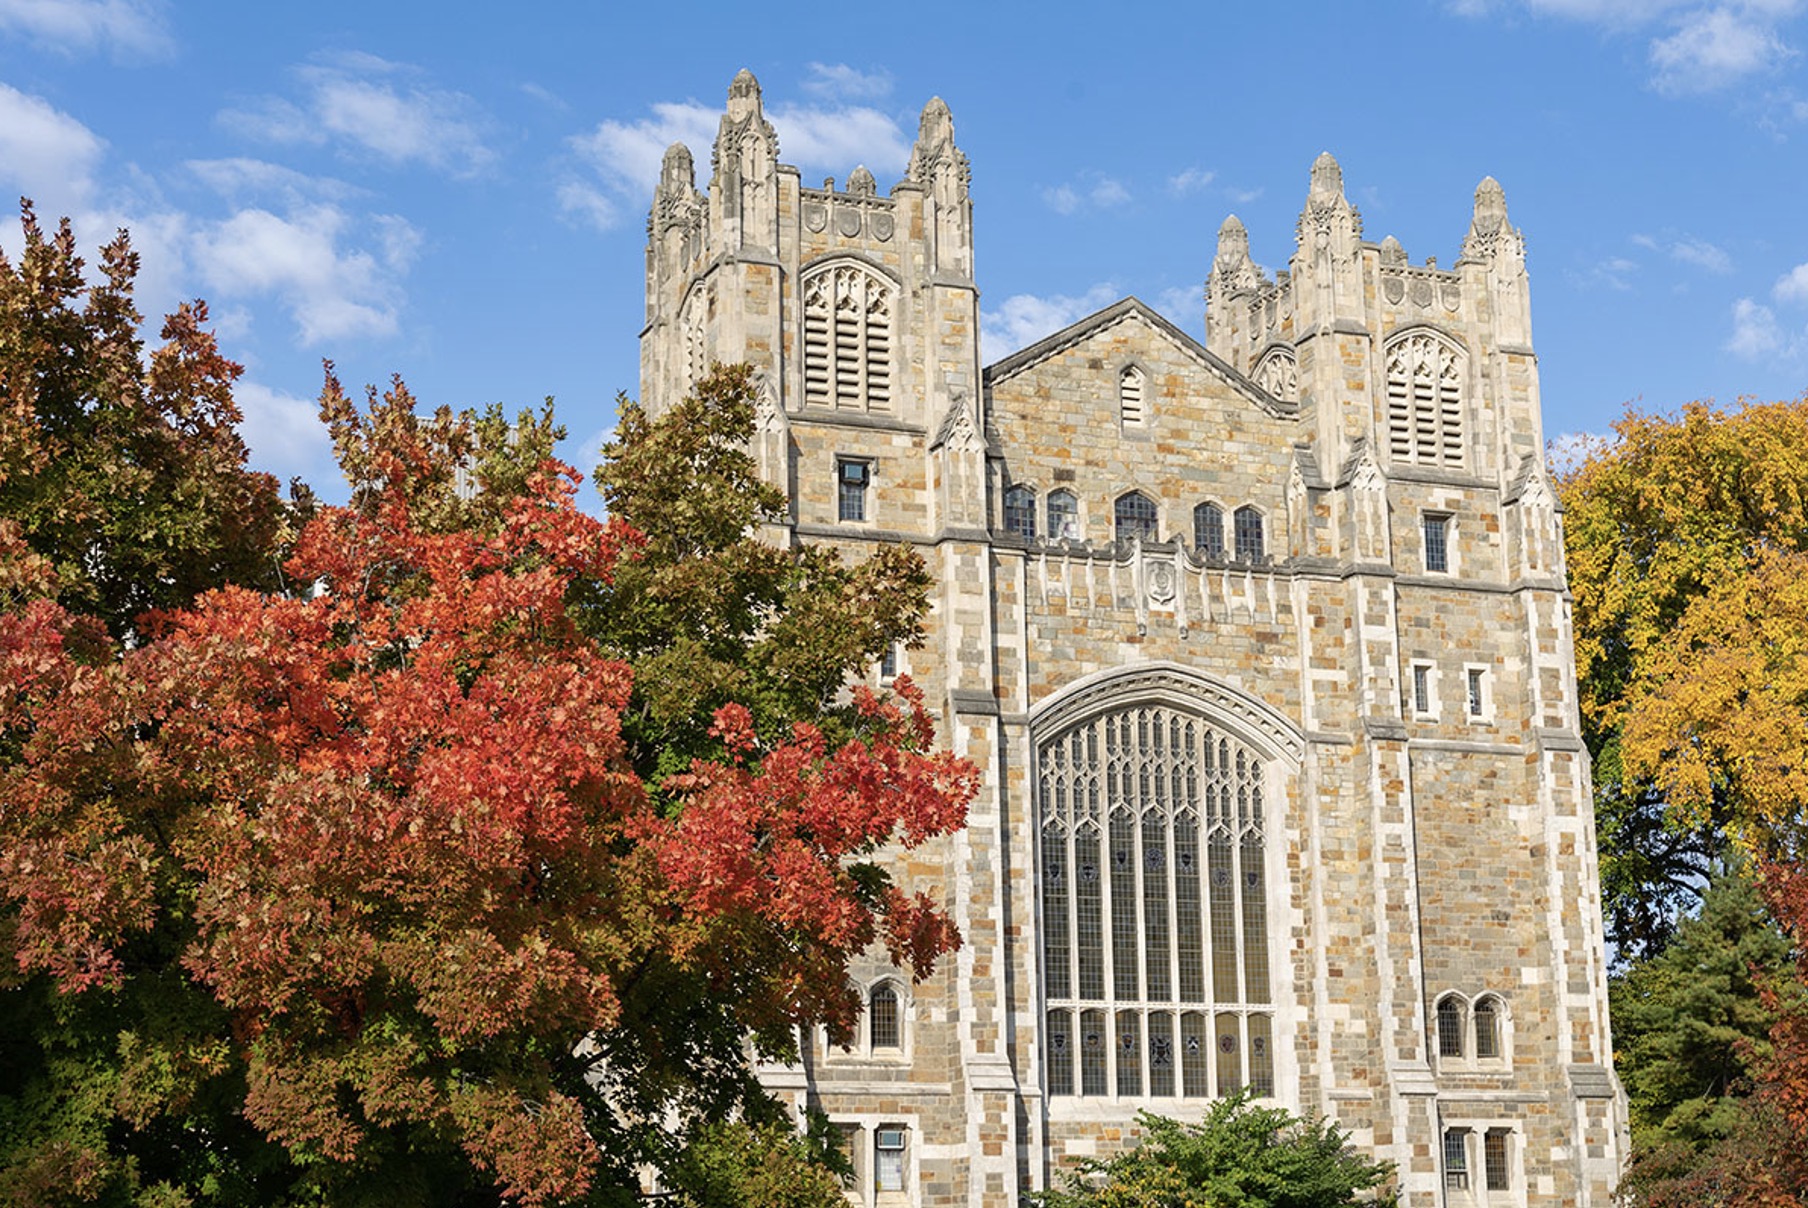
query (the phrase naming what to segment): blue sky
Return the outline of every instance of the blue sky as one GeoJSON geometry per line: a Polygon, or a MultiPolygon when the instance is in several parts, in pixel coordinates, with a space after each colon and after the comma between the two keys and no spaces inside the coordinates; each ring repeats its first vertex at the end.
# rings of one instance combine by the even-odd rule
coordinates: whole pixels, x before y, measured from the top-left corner
{"type": "MultiPolygon", "coordinates": [[[[581,469],[612,425],[616,391],[637,389],[645,214],[659,153],[674,138],[690,142],[702,166],[731,75],[744,65],[759,75],[784,158],[812,182],[866,163],[886,189],[901,172],[922,103],[941,94],[973,165],[977,256],[988,361],[1132,292],[1202,335],[1202,284],[1222,217],[1238,213],[1260,263],[1285,264],[1314,155],[1332,150],[1372,240],[1395,234],[1413,258],[1454,262],[1479,178],[1496,175],[1526,236],[1548,435],[1604,430],[1629,402],[1664,411],[1696,397],[1798,397],[1808,374],[1808,0],[1393,0],[1275,5],[852,4],[825,6],[616,3],[488,7],[409,3],[173,4],[147,0],[0,0],[0,192],[34,196],[42,216],[72,215],[84,247],[127,225],[143,258],[141,309],[159,315],[182,297],[208,298],[227,353],[247,365],[239,395],[256,464],[343,495],[312,409],[325,357],[353,387],[402,375],[425,404],[532,406],[553,394],[581,469]]],[[[18,226],[4,219],[0,247],[17,251],[18,226]]]]}

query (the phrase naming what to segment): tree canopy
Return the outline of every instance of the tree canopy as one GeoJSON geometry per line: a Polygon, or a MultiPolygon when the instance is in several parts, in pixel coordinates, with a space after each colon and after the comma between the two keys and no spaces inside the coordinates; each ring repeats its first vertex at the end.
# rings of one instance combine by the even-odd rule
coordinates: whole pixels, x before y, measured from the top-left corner
{"type": "MultiPolygon", "coordinates": [[[[724,372],[666,417],[628,419],[604,477],[619,509],[604,523],[575,506],[580,476],[551,458],[551,412],[421,415],[401,381],[356,405],[329,372],[320,403],[353,491],[348,506],[283,509],[232,438],[229,362],[179,378],[139,360],[124,334],[132,263],[122,237],[86,306],[68,232],[30,245],[28,277],[58,279],[68,321],[6,376],[7,467],[66,457],[33,422],[43,380],[95,382],[175,416],[209,415],[220,480],[258,500],[257,526],[200,523],[224,498],[196,487],[183,569],[140,571],[171,546],[123,525],[93,554],[48,521],[103,496],[71,489],[63,512],[34,487],[0,499],[0,987],[0,1197],[19,1204],[610,1203],[644,1162],[672,1164],[696,1128],[738,1112],[755,1121],[773,1114],[749,1072],[746,1038],[783,1053],[802,1023],[845,1033],[858,1006],[845,991],[847,961],[876,941],[922,974],[959,939],[937,902],[896,889],[873,859],[883,845],[921,845],[962,825],[976,771],[935,746],[927,712],[907,679],[888,698],[845,688],[889,643],[911,639],[925,605],[922,567],[900,551],[864,565],[749,546],[746,520],[768,505],[737,447],[751,428],[745,374],[724,372]],[[111,591],[143,572],[156,591],[111,591]],[[689,443],[689,461],[647,453],[689,443]],[[662,490],[701,506],[667,508],[662,490]]],[[[185,347],[212,349],[192,308],[185,347]]],[[[137,452],[106,447],[83,456],[132,464],[137,452]]]]}

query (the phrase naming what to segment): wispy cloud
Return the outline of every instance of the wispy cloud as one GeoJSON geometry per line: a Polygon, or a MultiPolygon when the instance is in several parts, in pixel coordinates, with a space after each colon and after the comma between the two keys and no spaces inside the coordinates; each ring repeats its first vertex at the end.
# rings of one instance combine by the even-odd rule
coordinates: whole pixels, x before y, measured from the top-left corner
{"type": "Polygon", "coordinates": [[[1638,268],[1637,262],[1622,256],[1609,256],[1568,271],[1566,275],[1573,285],[1582,289],[1609,289],[1617,291],[1628,291],[1633,288],[1631,278],[1638,268]]]}
{"type": "Polygon", "coordinates": [[[813,62],[808,65],[810,74],[802,84],[803,90],[812,94],[838,100],[876,100],[889,95],[892,88],[892,77],[885,70],[862,71],[845,64],[827,64],[813,62]]]}
{"type": "MultiPolygon", "coordinates": [[[[623,214],[641,211],[649,201],[666,148],[679,141],[689,147],[702,175],[708,173],[708,149],[713,145],[722,115],[722,107],[691,101],[654,103],[648,116],[632,121],[606,119],[590,130],[568,140],[584,171],[561,182],[556,191],[561,208],[568,214],[605,229],[619,222],[623,214]]],[[[777,102],[764,108],[778,135],[781,160],[807,170],[843,173],[862,163],[878,173],[900,173],[909,159],[910,140],[892,117],[872,107],[830,100],[820,103],[777,102]]],[[[814,65],[812,80],[839,79],[834,69],[814,65]]]]}
{"type": "Polygon", "coordinates": [[[1655,39],[1648,48],[1656,88],[1674,94],[1717,92],[1756,74],[1767,73],[1796,53],[1781,38],[1773,16],[1758,6],[1730,5],[1688,13],[1671,36],[1655,39]]]}
{"type": "Polygon", "coordinates": [[[172,54],[176,46],[165,21],[165,5],[154,0],[0,0],[0,32],[24,37],[41,47],[67,55],[84,54],[106,49],[117,59],[159,58],[172,54]]]}
{"type": "Polygon", "coordinates": [[[1663,254],[1674,260],[1717,274],[1729,274],[1733,267],[1731,259],[1725,250],[1708,241],[1688,236],[1660,238],[1636,233],[1630,239],[1635,245],[1663,254]]]}
{"type": "Polygon", "coordinates": [[[989,363],[1053,333],[1117,300],[1119,296],[1116,286],[1107,282],[1097,284],[1079,296],[1018,294],[1007,298],[994,310],[981,310],[982,357],[989,363]]]}
{"type": "Polygon", "coordinates": [[[1213,183],[1216,174],[1212,171],[1191,167],[1169,178],[1168,185],[1169,191],[1178,196],[1184,196],[1202,191],[1213,183]]]}
{"type": "Polygon", "coordinates": [[[489,120],[474,100],[462,93],[429,86],[418,69],[361,52],[334,55],[295,69],[300,98],[264,97],[244,108],[225,110],[218,119],[225,127],[258,140],[279,144],[337,145],[341,150],[398,165],[419,163],[460,176],[481,172],[497,158],[484,139],[489,120]]]}
{"type": "Polygon", "coordinates": [[[1651,86],[1669,95],[1717,93],[1772,73],[1799,54],[1784,37],[1784,26],[1803,12],[1806,0],[1449,0],[1445,8],[1460,16],[1479,18],[1523,12],[1593,25],[1614,36],[1646,37],[1651,86]]]}
{"type": "Polygon", "coordinates": [[[1083,172],[1074,182],[1044,187],[1041,191],[1042,201],[1058,214],[1071,215],[1084,209],[1099,210],[1116,208],[1132,200],[1131,192],[1120,181],[1095,171],[1083,172]]]}

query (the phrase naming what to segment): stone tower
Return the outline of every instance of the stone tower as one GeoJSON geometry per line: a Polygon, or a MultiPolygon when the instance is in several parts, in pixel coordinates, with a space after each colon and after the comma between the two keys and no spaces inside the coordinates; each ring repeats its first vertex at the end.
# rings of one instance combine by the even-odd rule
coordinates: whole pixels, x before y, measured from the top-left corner
{"type": "Polygon", "coordinates": [[[1410,263],[1398,241],[1369,242],[1329,154],[1314,162],[1291,265],[1271,278],[1254,264],[1239,220],[1225,220],[1208,278],[1205,346],[1131,297],[982,370],[968,164],[940,99],[925,106],[905,177],[883,195],[865,167],[810,189],[784,164],[751,74],[734,79],[702,193],[687,148],[667,151],[650,219],[641,397],[656,412],[716,361],[752,363],[760,380],[756,454],[792,506],[776,541],[829,543],[858,559],[882,542],[912,542],[936,574],[927,642],[872,669],[875,684],[906,669],[938,711],[941,739],[980,766],[985,782],[964,833],[895,861],[899,880],[943,895],[966,939],[956,958],[913,987],[876,955],[854,972],[869,1012],[852,1050],[811,1038],[800,1065],[763,1071],[779,1094],[823,1109],[846,1130],[862,1205],[1014,1205],[1072,1160],[1128,1144],[1139,1107],[1185,1118],[1239,1086],[1299,1111],[1329,1114],[1397,1169],[1407,1205],[1607,1204],[1624,1149],[1624,1105],[1612,1073],[1588,763],[1579,736],[1558,514],[1544,464],[1523,246],[1494,180],[1482,181],[1460,258],[1450,270],[1410,263]]]}

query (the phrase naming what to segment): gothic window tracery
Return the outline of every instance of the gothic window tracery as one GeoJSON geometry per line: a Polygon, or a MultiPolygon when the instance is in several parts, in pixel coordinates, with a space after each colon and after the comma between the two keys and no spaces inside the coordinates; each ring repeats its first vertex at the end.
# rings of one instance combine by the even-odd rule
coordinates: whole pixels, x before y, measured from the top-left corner
{"type": "Polygon", "coordinates": [[[1253,506],[1246,505],[1236,509],[1233,517],[1235,558],[1240,562],[1255,563],[1261,562],[1265,556],[1265,534],[1262,514],[1253,506]]]}
{"type": "Polygon", "coordinates": [[[1299,397],[1298,363],[1294,354],[1288,350],[1276,348],[1264,355],[1251,375],[1253,380],[1272,397],[1283,401],[1296,402],[1299,397]]]}
{"type": "Polygon", "coordinates": [[[1195,550],[1202,556],[1213,559],[1222,559],[1225,553],[1224,518],[1222,507],[1212,502],[1205,502],[1196,506],[1193,513],[1195,550]]]}
{"type": "Polygon", "coordinates": [[[1049,493],[1046,500],[1046,531],[1050,540],[1068,539],[1077,541],[1080,537],[1077,496],[1073,492],[1065,489],[1057,489],[1049,493]]]}
{"type": "Polygon", "coordinates": [[[1120,541],[1127,541],[1138,536],[1147,543],[1158,539],[1158,509],[1151,499],[1140,492],[1132,491],[1120,496],[1114,503],[1114,537],[1120,541]]]}
{"type": "Polygon", "coordinates": [[[884,413],[892,410],[892,363],[894,291],[889,280],[857,263],[841,262],[821,268],[804,279],[803,336],[804,396],[805,404],[884,413]]]}
{"type": "Polygon", "coordinates": [[[1420,331],[1401,336],[1386,347],[1389,449],[1393,461],[1459,468],[1464,462],[1463,403],[1463,361],[1460,352],[1428,332],[1420,331]]]}
{"type": "Polygon", "coordinates": [[[1089,717],[1037,745],[1048,1089],[1052,1095],[1203,1098],[1226,1095],[1246,1086],[1260,1096],[1274,1093],[1274,1031],[1267,930],[1265,763],[1255,752],[1196,714],[1169,705],[1141,704],[1089,717]]]}

